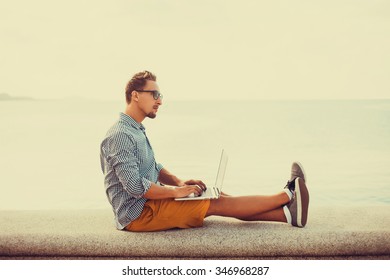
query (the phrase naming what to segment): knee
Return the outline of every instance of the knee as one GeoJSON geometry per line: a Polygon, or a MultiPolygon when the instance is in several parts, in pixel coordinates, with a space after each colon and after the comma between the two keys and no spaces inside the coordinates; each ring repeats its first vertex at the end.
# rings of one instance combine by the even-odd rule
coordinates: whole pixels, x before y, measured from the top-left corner
{"type": "Polygon", "coordinates": [[[216,215],[220,214],[221,210],[222,209],[224,204],[227,199],[225,196],[220,196],[220,198],[216,199],[214,199],[210,200],[210,204],[208,210],[206,214],[206,216],[216,215]]]}

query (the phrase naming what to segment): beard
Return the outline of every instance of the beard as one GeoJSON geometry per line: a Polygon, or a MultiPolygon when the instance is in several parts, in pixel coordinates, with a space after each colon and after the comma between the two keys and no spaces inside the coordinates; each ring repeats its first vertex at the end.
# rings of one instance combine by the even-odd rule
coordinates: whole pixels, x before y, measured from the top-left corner
{"type": "Polygon", "coordinates": [[[147,113],[147,117],[153,119],[156,117],[156,113],[152,112],[151,111],[148,115],[147,113]]]}

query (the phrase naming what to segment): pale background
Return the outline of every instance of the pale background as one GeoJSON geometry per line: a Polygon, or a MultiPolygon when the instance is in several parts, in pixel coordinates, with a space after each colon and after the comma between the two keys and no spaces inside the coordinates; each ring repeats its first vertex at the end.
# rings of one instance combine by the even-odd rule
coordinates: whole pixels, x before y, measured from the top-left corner
{"type": "Polygon", "coordinates": [[[164,99],[156,119],[144,122],[158,161],[182,179],[200,178],[210,186],[215,178],[221,148],[228,150],[229,160],[224,191],[233,194],[268,194],[280,192],[289,178],[289,169],[293,160],[300,160],[306,168],[313,207],[378,204],[390,204],[390,85],[388,78],[390,71],[390,1],[182,1],[4,1],[0,0],[0,92],[15,97],[31,97],[37,100],[20,100],[0,101],[0,193],[0,210],[111,208],[106,198],[99,158],[99,148],[106,132],[124,108],[124,86],[135,72],[147,69],[156,73],[164,99]]]}
{"type": "Polygon", "coordinates": [[[243,1],[221,0],[216,1],[148,0],[81,1],[23,0],[10,1],[0,0],[0,93],[7,93],[13,96],[28,96],[36,98],[91,98],[105,100],[123,100],[123,89],[127,80],[136,72],[146,69],[157,73],[161,90],[168,99],[339,99],[390,98],[390,87],[388,77],[390,70],[390,2],[377,0],[354,1],[348,0],[304,1],[277,0],[273,1],[243,1]]]}

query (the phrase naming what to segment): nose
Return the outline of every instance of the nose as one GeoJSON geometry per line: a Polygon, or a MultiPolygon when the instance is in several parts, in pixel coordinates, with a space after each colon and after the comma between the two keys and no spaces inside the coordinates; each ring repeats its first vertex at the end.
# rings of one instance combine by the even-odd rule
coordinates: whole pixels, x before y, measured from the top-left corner
{"type": "Polygon", "coordinates": [[[157,103],[160,107],[162,104],[162,99],[159,97],[157,100],[157,103]]]}

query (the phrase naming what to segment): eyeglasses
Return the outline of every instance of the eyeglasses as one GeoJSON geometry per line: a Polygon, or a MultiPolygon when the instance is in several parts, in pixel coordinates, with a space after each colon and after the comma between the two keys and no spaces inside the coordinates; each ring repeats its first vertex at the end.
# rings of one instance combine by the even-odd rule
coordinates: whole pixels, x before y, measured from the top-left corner
{"type": "Polygon", "coordinates": [[[142,92],[147,92],[152,93],[154,99],[157,100],[160,98],[161,99],[163,99],[163,96],[159,91],[155,90],[137,90],[135,91],[142,92]]]}

